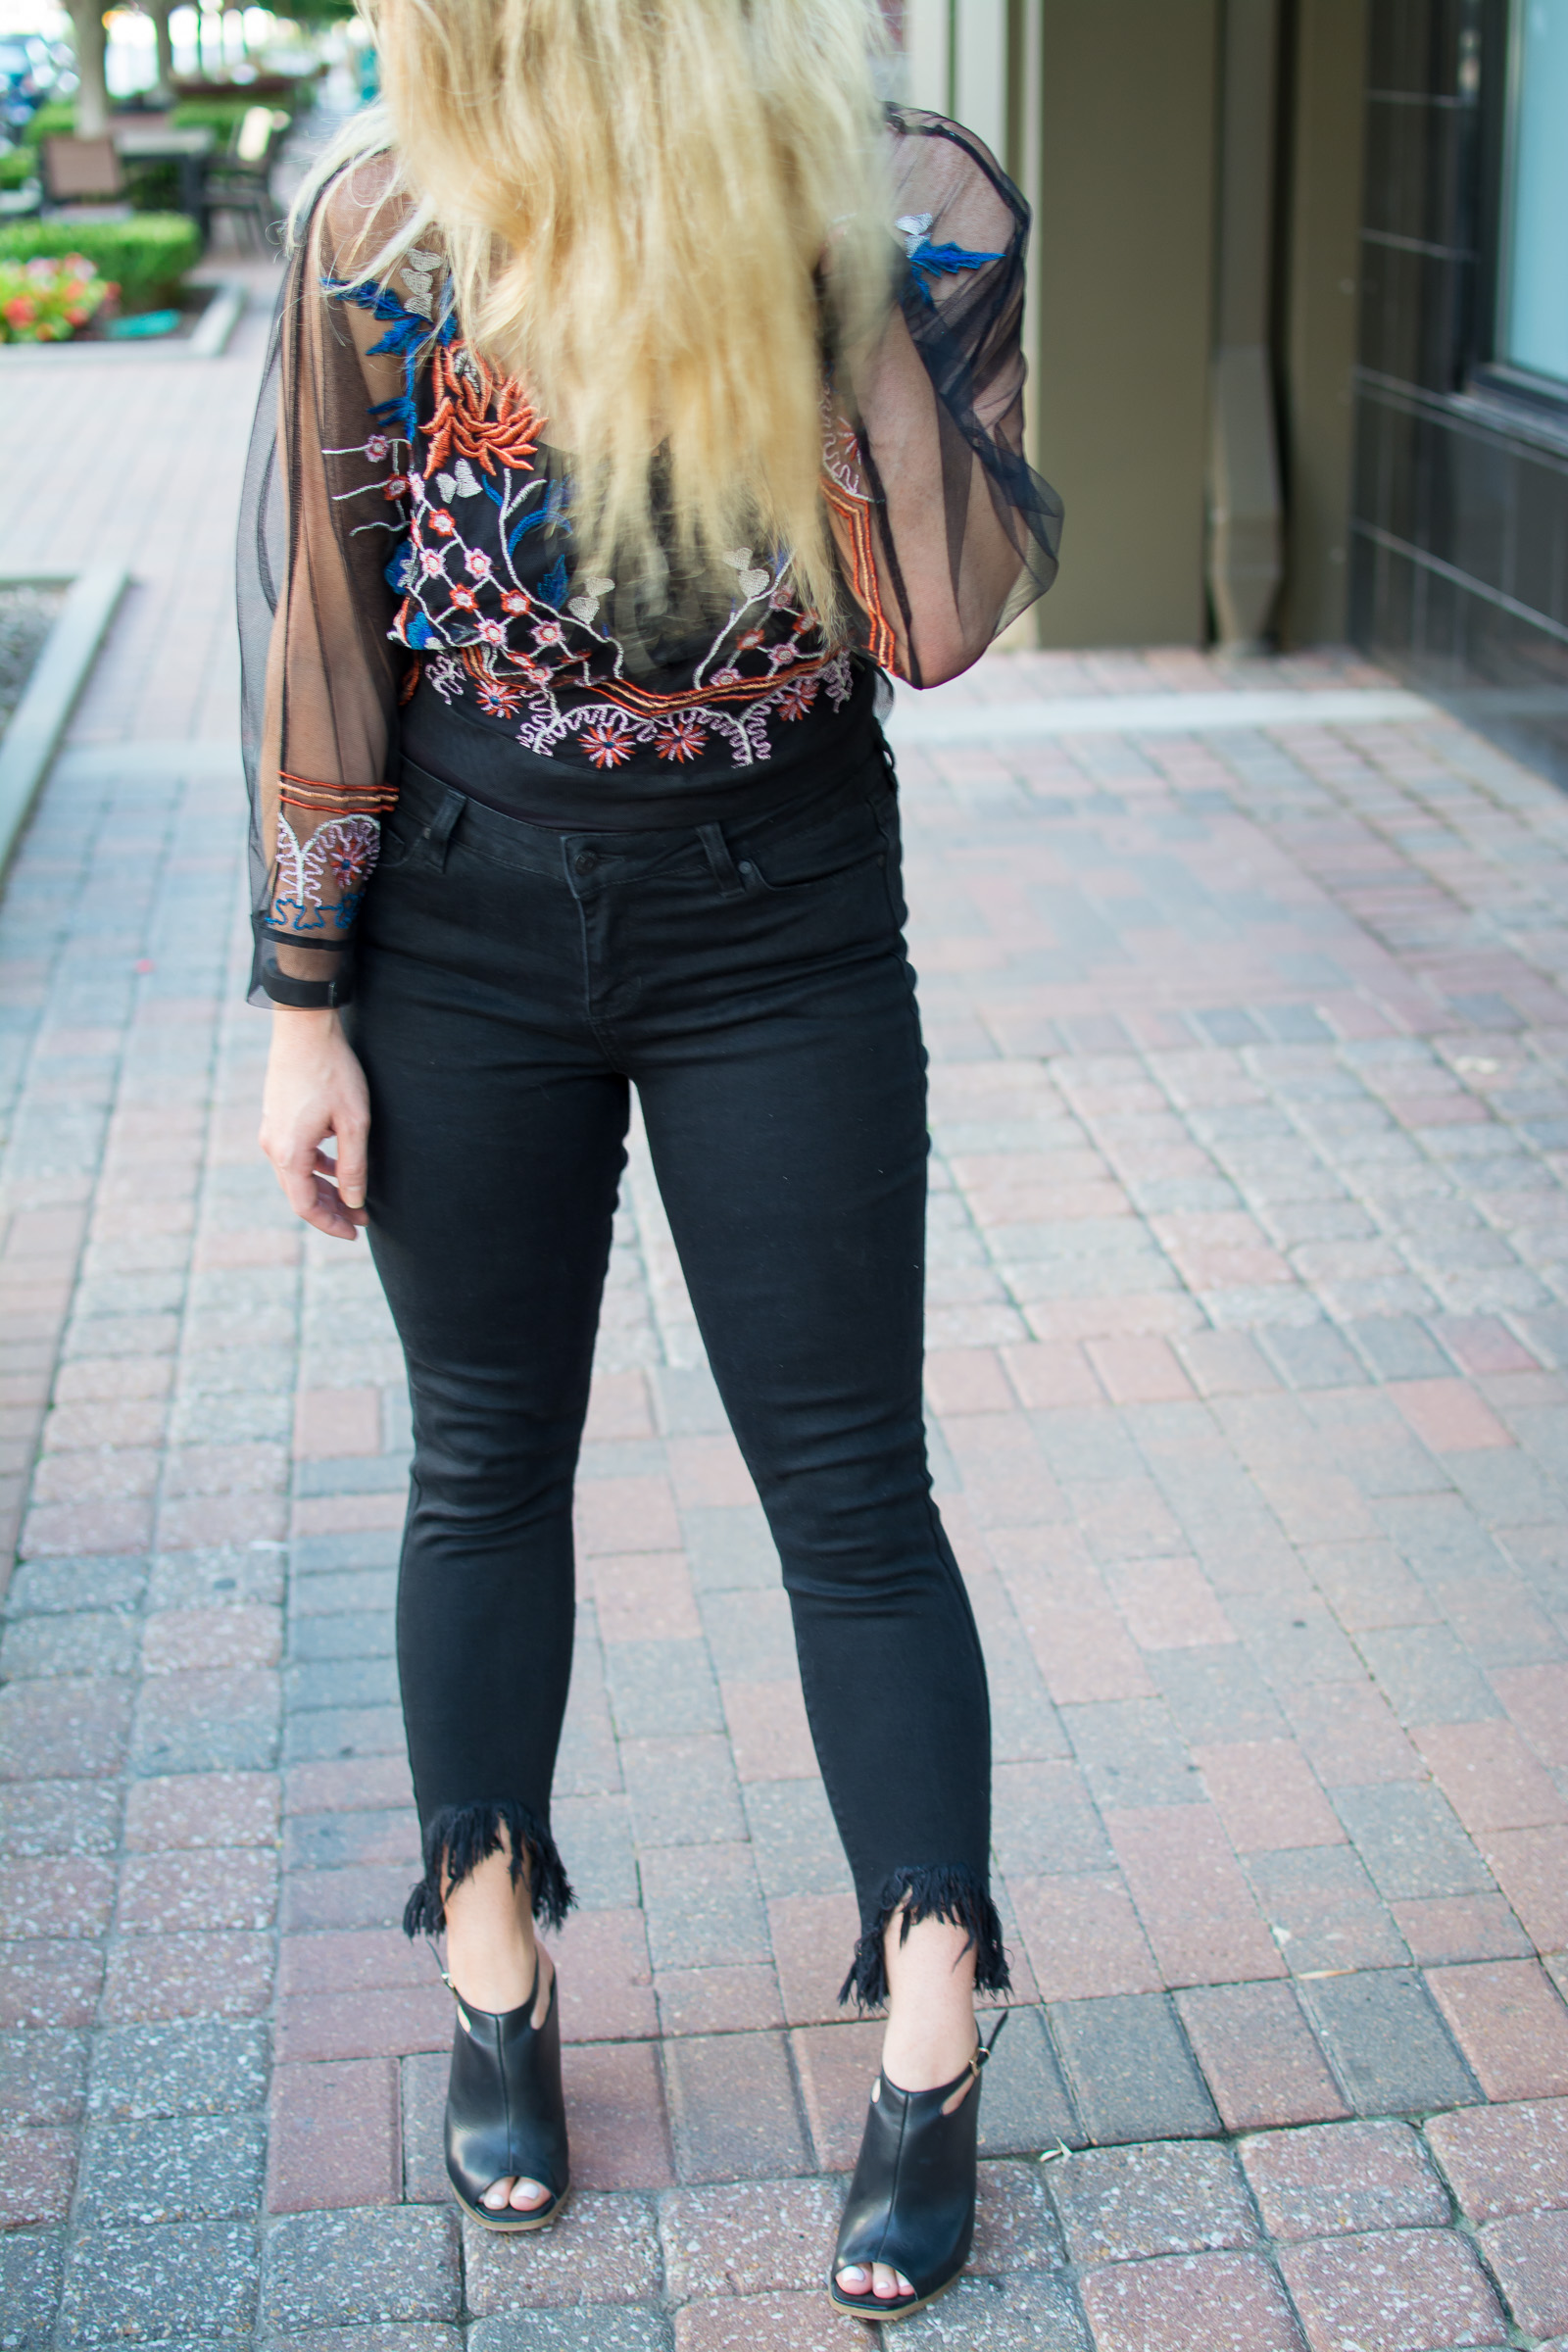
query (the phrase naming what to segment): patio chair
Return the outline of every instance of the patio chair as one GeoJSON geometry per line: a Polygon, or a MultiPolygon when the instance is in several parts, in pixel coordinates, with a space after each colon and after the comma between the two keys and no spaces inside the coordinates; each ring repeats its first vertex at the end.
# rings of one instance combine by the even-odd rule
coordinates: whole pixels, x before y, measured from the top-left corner
{"type": "Polygon", "coordinates": [[[289,120],[262,104],[247,109],[236,127],[227,157],[206,173],[205,198],[210,216],[224,212],[234,220],[237,236],[240,224],[255,232],[257,242],[266,250],[279,214],[270,192],[270,173],[281,127],[289,120]]]}
{"type": "Polygon", "coordinates": [[[91,208],[101,218],[101,207],[114,206],[117,212],[125,187],[123,169],[111,136],[83,138],[66,134],[47,135],[40,144],[44,200],[50,209],[91,208]]]}

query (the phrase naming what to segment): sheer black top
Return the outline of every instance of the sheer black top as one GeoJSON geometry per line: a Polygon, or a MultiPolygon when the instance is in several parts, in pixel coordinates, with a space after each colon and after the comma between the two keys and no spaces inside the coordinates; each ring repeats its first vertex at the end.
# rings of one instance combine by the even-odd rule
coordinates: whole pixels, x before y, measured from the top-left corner
{"type": "Polygon", "coordinates": [[[257,952],[252,997],[302,1005],[344,1001],[355,915],[376,860],[380,819],[395,803],[399,710],[417,695],[423,732],[436,705],[490,732],[524,771],[548,760],[554,789],[575,776],[584,827],[608,792],[647,785],[666,807],[680,778],[734,779],[827,741],[858,707],[872,666],[924,686],[959,673],[1054,576],[1060,504],[1023,459],[1021,322],[1028,207],[977,139],[942,118],[899,110],[889,115],[893,188],[888,309],[882,332],[824,380],[822,491],[852,618],[832,637],[796,597],[787,550],[737,546],[714,577],[671,577],[658,603],[575,564],[569,468],[522,380],[498,376],[464,340],[435,237],[408,251],[387,284],[366,282],[345,260],[379,205],[370,252],[397,224],[389,158],[370,158],[328,184],[294,254],[253,434],[239,547],[239,597],[257,952]]]}

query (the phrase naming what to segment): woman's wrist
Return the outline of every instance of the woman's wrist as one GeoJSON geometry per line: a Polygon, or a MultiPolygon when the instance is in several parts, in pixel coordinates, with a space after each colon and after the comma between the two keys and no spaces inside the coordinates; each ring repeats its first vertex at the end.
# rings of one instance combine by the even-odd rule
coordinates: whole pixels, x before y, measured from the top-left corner
{"type": "Polygon", "coordinates": [[[272,1035],[274,1047],[317,1049],[334,1033],[341,1034],[341,1025],[337,1009],[327,1006],[296,1007],[274,1004],[272,1007],[272,1035]]]}

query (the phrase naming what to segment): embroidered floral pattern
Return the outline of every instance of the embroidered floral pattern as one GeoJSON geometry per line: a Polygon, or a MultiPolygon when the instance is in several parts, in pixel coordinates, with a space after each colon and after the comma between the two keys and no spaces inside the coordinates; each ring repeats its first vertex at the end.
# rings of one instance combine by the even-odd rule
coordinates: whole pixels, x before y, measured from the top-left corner
{"type": "MultiPolygon", "coordinates": [[[[333,283],[328,290],[372,312],[388,330],[375,347],[404,359],[407,397],[376,412],[367,452],[387,466],[379,485],[403,515],[407,533],[386,570],[403,600],[391,634],[421,660],[427,682],[448,701],[471,696],[487,720],[514,722],[518,743],[541,757],[565,752],[603,770],[640,757],[683,767],[716,750],[741,766],[771,758],[773,723],[799,722],[815,708],[822,683],[838,708],[853,684],[846,654],[826,651],[815,615],[796,604],[784,559],[738,546],[724,556],[735,580],[728,613],[679,688],[662,693],[627,677],[625,650],[601,616],[615,581],[572,573],[569,483],[547,463],[541,415],[524,381],[501,376],[465,343],[450,315],[450,289],[435,277],[433,256],[420,250],[399,271],[410,301],[385,288],[333,283]]],[[[824,483],[835,505],[856,508],[856,559],[870,542],[856,439],[828,403],[824,406],[824,483]]]]}
{"type": "Polygon", "coordinates": [[[302,843],[285,815],[279,815],[276,848],[276,883],[271,909],[272,927],[297,935],[347,930],[354,921],[364,890],[379,855],[379,822],[370,815],[331,816],[302,843]]]}

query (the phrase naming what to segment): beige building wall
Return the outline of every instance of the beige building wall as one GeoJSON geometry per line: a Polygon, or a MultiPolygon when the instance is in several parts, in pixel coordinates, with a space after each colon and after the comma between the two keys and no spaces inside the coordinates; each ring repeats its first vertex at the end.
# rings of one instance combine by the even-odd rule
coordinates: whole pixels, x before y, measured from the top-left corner
{"type": "Polygon", "coordinates": [[[1039,186],[1028,190],[1036,209],[1036,306],[1031,335],[1035,455],[1066,503],[1061,577],[1040,610],[1040,643],[1059,647],[1202,642],[1205,636],[1204,507],[1214,227],[1217,0],[1041,0],[1039,186]]]}
{"type": "MultiPolygon", "coordinates": [[[[912,100],[956,114],[986,137],[1024,189],[1036,213],[1029,289],[1029,454],[1066,502],[1061,578],[1008,641],[1069,647],[1206,643],[1210,632],[1205,554],[1223,125],[1220,101],[1227,0],[905,0],[905,90],[912,100]]],[[[1280,216],[1273,239],[1272,357],[1285,499],[1285,577],[1275,621],[1285,644],[1337,641],[1345,635],[1367,0],[1293,0],[1280,61],[1280,216]]]]}

